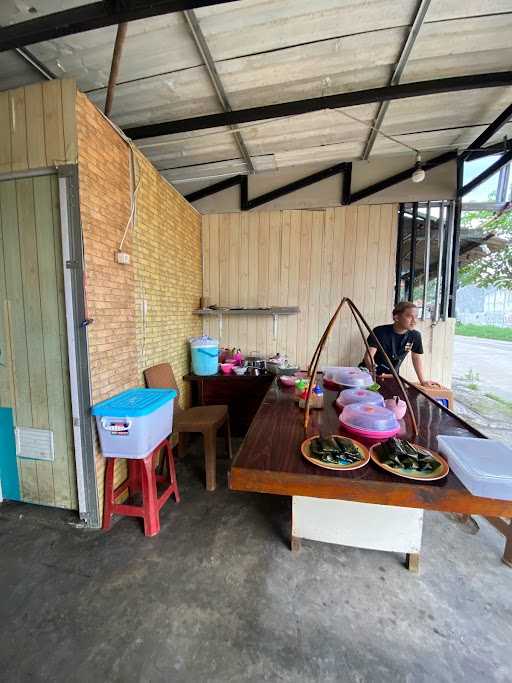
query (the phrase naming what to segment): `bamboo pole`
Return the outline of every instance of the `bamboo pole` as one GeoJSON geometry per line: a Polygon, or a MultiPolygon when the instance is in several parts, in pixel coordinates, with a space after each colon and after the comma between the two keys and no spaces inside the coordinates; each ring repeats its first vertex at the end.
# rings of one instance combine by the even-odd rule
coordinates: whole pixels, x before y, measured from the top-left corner
{"type": "MultiPolygon", "coordinates": [[[[412,422],[414,437],[418,435],[418,427],[411,403],[401,380],[383,347],[357,307],[349,298],[344,296],[328,324],[316,348],[308,369],[308,375],[310,380],[307,392],[305,405],[304,428],[306,432],[309,422],[309,416],[311,396],[320,357],[328,337],[335,322],[344,304],[347,303],[357,325],[364,342],[369,355],[369,349],[365,334],[364,335],[360,322],[364,325],[375,342],[377,348],[383,355],[389,367],[394,378],[398,384],[410,414],[412,422]]],[[[372,358],[372,376],[374,378],[375,366],[372,358]]]]}
{"type": "Polygon", "coordinates": [[[312,359],[308,367],[308,377],[311,377],[311,370],[316,359],[321,353],[325,344],[325,342],[330,333],[331,330],[346,300],[346,298],[344,297],[334,313],[322,335],[313,355],[312,359]]]}
{"type": "Polygon", "coordinates": [[[356,313],[359,317],[361,321],[367,329],[370,335],[373,339],[378,349],[383,355],[394,378],[397,382],[404,398],[411,417],[413,427],[414,437],[418,436],[418,428],[417,423],[410,400],[400,377],[380,342],[364,318],[359,310],[352,301],[349,300],[349,306],[351,307],[353,314],[356,313]]]}

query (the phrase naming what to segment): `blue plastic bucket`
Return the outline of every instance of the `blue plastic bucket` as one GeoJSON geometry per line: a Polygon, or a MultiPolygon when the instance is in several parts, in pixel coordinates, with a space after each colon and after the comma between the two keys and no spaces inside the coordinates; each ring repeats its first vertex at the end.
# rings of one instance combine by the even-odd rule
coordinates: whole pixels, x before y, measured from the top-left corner
{"type": "Polygon", "coordinates": [[[197,375],[213,375],[217,373],[218,369],[219,347],[218,340],[207,336],[192,338],[189,340],[191,345],[191,350],[192,372],[197,375]]]}

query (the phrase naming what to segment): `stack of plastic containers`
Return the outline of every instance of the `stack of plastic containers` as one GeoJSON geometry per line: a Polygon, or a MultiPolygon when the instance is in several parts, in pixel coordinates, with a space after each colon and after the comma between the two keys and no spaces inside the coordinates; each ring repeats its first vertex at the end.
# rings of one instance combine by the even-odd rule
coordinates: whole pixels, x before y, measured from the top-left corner
{"type": "Polygon", "coordinates": [[[392,437],[399,431],[400,427],[399,423],[392,411],[380,406],[366,403],[353,403],[345,406],[339,418],[340,423],[343,428],[354,435],[363,438],[380,440],[392,437]]]}

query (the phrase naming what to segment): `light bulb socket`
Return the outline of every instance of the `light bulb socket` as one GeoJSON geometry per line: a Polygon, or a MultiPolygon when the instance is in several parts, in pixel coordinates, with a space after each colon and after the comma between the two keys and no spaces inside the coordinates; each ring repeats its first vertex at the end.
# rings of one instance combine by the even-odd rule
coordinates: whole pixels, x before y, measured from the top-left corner
{"type": "Polygon", "coordinates": [[[422,166],[420,153],[418,152],[416,156],[416,161],[414,169],[411,178],[413,182],[417,183],[422,182],[425,178],[425,172],[422,166]]]}

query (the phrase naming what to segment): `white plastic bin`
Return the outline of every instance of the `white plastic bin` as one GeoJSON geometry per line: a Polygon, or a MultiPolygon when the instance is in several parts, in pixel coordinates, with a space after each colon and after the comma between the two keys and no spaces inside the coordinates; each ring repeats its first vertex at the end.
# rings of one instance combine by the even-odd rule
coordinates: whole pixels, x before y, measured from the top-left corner
{"type": "Polygon", "coordinates": [[[171,389],[150,389],[136,388],[121,393],[94,406],[91,412],[96,418],[102,453],[106,457],[116,457],[136,459],[146,458],[157,445],[171,434],[173,418],[173,405],[177,392],[171,389]]]}
{"type": "Polygon", "coordinates": [[[438,447],[440,452],[445,455],[453,472],[473,495],[504,500],[512,500],[512,450],[498,441],[489,439],[438,435],[438,447]]]}

